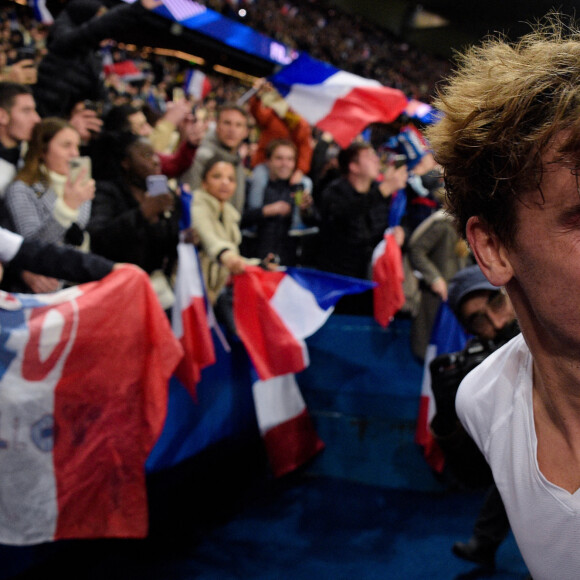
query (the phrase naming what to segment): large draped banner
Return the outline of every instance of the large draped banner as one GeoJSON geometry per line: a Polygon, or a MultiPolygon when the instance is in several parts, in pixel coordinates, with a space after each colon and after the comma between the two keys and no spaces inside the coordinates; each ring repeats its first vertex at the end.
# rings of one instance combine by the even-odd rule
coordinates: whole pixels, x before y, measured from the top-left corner
{"type": "Polygon", "coordinates": [[[50,295],[0,295],[0,474],[0,544],[25,545],[66,538],[145,537],[149,528],[145,482],[145,462],[161,431],[167,412],[168,382],[183,353],[145,273],[135,267],[122,267],[100,281],[75,287],[50,295]]]}

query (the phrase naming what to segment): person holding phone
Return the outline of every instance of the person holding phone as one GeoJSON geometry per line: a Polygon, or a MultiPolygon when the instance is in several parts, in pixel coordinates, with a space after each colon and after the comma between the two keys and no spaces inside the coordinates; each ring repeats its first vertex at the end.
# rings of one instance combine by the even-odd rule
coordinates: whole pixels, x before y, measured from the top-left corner
{"type": "MultiPolygon", "coordinates": [[[[87,251],[90,244],[85,228],[88,223],[91,210],[91,202],[95,192],[95,183],[84,167],[73,179],[70,175],[70,162],[79,156],[80,135],[64,120],[57,118],[46,118],[34,127],[23,167],[16,175],[16,180],[6,189],[5,202],[11,229],[25,238],[46,242],[70,245],[87,251]]],[[[23,273],[21,281],[15,281],[14,291],[50,292],[58,289],[60,283],[56,279],[40,278],[23,273]]]]}
{"type": "Polygon", "coordinates": [[[91,217],[87,228],[91,237],[91,248],[93,252],[114,261],[136,264],[149,274],[163,307],[167,309],[171,306],[173,298],[170,280],[177,258],[177,246],[179,239],[179,227],[180,207],[177,196],[167,185],[167,180],[160,176],[160,162],[159,157],[148,140],[131,132],[126,132],[104,139],[101,145],[108,152],[109,158],[108,163],[113,171],[109,179],[97,182],[91,217]]]}

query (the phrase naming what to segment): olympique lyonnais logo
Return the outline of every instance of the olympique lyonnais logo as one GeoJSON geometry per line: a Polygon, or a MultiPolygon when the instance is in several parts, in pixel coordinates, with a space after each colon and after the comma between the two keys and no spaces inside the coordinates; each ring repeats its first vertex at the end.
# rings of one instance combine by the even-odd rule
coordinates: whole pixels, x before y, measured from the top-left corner
{"type": "Polygon", "coordinates": [[[74,342],[78,325],[78,306],[75,300],[69,300],[53,305],[38,305],[24,309],[17,297],[0,296],[1,305],[19,303],[20,309],[0,310],[0,452],[7,450],[22,451],[31,443],[41,452],[51,452],[54,444],[53,392],[61,376],[64,364],[74,342]]]}

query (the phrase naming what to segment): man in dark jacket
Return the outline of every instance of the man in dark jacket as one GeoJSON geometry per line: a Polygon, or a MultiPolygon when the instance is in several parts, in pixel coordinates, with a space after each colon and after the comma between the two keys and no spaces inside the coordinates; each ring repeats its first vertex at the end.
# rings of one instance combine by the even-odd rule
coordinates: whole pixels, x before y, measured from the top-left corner
{"type": "MultiPolygon", "coordinates": [[[[371,258],[373,250],[382,239],[385,231],[389,225],[389,212],[392,194],[406,185],[407,173],[406,167],[389,168],[381,182],[378,181],[381,169],[378,155],[368,143],[357,142],[342,150],[338,159],[341,177],[334,181],[322,192],[321,213],[319,268],[330,272],[360,278],[368,278],[371,258]]],[[[398,226],[399,243],[403,242],[403,230],[398,226]]]]}

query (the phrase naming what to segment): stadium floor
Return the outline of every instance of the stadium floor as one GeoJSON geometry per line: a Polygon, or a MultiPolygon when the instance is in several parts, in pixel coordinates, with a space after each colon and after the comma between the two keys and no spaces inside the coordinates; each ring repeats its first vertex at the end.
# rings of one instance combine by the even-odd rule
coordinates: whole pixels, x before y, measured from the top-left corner
{"type": "Polygon", "coordinates": [[[264,482],[245,495],[243,502],[225,506],[216,498],[197,498],[196,505],[206,505],[203,526],[195,525],[195,508],[184,506],[181,517],[177,513],[174,527],[158,523],[148,539],[71,542],[44,546],[43,562],[14,578],[25,580],[45,578],[51,574],[59,579],[92,580],[268,580],[273,579],[302,580],[311,579],[363,580],[396,579],[463,580],[481,578],[500,580],[524,580],[527,572],[512,536],[499,548],[495,571],[484,570],[454,557],[450,549],[454,541],[468,537],[483,495],[473,492],[423,492],[388,489],[329,477],[314,476],[303,473],[285,479],[281,482],[264,482]],[[206,517],[213,509],[214,517],[206,517]]]}

